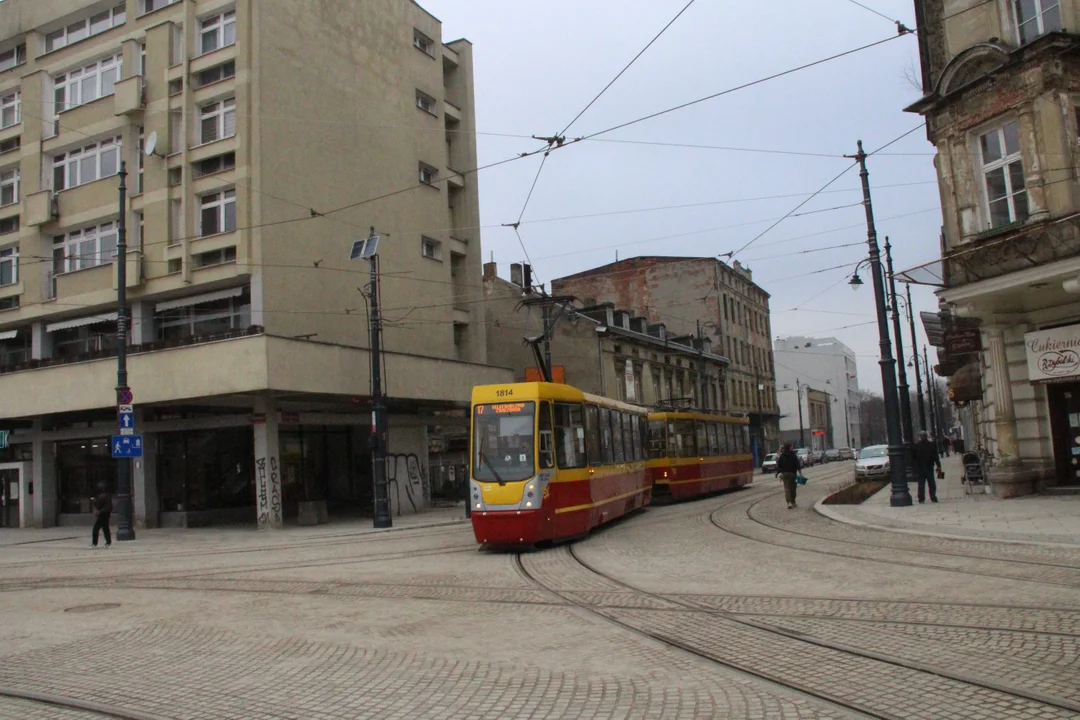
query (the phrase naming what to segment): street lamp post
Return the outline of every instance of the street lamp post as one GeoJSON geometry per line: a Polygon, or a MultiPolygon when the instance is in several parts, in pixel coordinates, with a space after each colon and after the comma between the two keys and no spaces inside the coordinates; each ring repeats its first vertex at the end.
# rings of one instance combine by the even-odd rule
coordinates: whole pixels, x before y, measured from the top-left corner
{"type": "MultiPolygon", "coordinates": [[[[866,156],[860,139],[855,158],[859,164],[866,219],[870,266],[874,287],[880,350],[880,364],[885,405],[892,491],[889,505],[896,507],[913,505],[906,477],[904,452],[901,443],[901,432],[896,380],[896,362],[893,357],[886,310],[884,282],[870,193],[869,174],[866,165],[866,156]]],[[[858,279],[857,268],[850,284],[857,289],[863,282],[858,279]]]]}
{"type": "Polygon", "coordinates": [[[921,430],[928,430],[926,412],[923,396],[923,390],[919,362],[919,355],[917,347],[917,343],[916,328],[914,320],[914,312],[911,297],[911,290],[910,283],[906,283],[906,306],[911,338],[912,355],[916,379],[917,401],[921,430]]]}
{"type": "MultiPolygon", "coordinates": [[[[916,480],[914,461],[914,440],[913,419],[904,356],[901,324],[889,238],[886,236],[885,249],[886,261],[889,284],[889,292],[892,308],[893,331],[895,335],[898,377],[898,390],[905,450],[907,461],[906,469],[909,481],[916,480]]],[[[916,352],[915,345],[911,351],[916,352]]]]}
{"type": "MultiPolygon", "coordinates": [[[[126,163],[121,161],[119,173],[119,214],[117,227],[117,373],[116,398],[118,407],[131,404],[130,389],[128,382],[127,359],[127,341],[130,324],[126,291],[127,279],[127,257],[126,218],[127,208],[126,163]]],[[[118,526],[117,541],[135,541],[133,517],[132,472],[130,457],[119,457],[117,461],[117,492],[118,526]]]]}

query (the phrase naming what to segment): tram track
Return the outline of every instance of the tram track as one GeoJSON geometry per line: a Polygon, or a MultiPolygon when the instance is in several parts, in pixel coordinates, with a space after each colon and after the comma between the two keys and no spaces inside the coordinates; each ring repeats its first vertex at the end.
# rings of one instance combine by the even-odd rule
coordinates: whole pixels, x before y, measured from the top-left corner
{"type": "Polygon", "coordinates": [[[40,693],[20,690],[8,687],[0,686],[0,697],[32,704],[75,711],[79,713],[112,720],[174,720],[174,718],[127,709],[101,703],[49,693],[40,693]]]}
{"type": "Polygon", "coordinates": [[[989,681],[899,656],[851,646],[777,627],[745,615],[691,606],[676,597],[645,591],[598,569],[580,557],[575,547],[569,546],[565,553],[576,571],[587,573],[587,578],[573,578],[586,584],[596,584],[597,580],[656,603],[680,605],[690,613],[678,613],[691,620],[675,633],[679,623],[662,624],[654,621],[661,613],[644,611],[637,607],[624,612],[583,602],[573,591],[554,586],[528,567],[530,561],[519,554],[514,557],[515,568],[533,584],[579,609],[604,619],[628,631],[689,653],[707,661],[771,682],[862,715],[897,720],[911,716],[863,701],[843,690],[844,685],[825,683],[818,685],[797,679],[801,673],[785,672],[767,659],[786,658],[774,650],[764,652],[758,647],[764,634],[779,642],[829,654],[830,664],[815,666],[842,668],[854,662],[865,672],[881,677],[881,665],[893,668],[887,676],[891,678],[900,670],[913,676],[902,681],[912,685],[939,682],[942,677],[961,686],[1034,704],[1032,709],[1042,711],[1049,708],[1070,713],[1059,717],[1071,717],[1080,712],[1080,701],[1003,683],[989,681]],[[757,655],[741,658],[729,649],[734,635],[742,635],[742,646],[757,648],[757,655]],[[709,644],[710,635],[718,641],[709,644]]]}
{"type": "MultiPolygon", "coordinates": [[[[847,540],[787,529],[782,526],[764,522],[754,516],[753,511],[756,506],[763,502],[774,498],[778,493],[773,493],[764,497],[756,498],[744,508],[735,503],[725,505],[712,511],[709,515],[709,522],[721,531],[755,542],[811,553],[884,564],[961,573],[978,576],[1073,588],[1080,587],[1080,567],[1060,564],[987,557],[982,555],[938,550],[921,547],[905,547],[898,541],[891,545],[855,540],[847,540]],[[976,561],[993,564],[1018,564],[1030,567],[1075,572],[1075,576],[1064,580],[1026,575],[1022,573],[986,572],[955,564],[936,564],[899,559],[895,557],[897,551],[919,555],[926,555],[976,561]],[[738,527],[737,522],[719,520],[718,516],[734,513],[752,524],[777,532],[840,545],[888,551],[888,556],[872,557],[854,552],[846,552],[784,542],[761,537],[738,527]]],[[[968,541],[949,541],[957,544],[968,541]]]]}

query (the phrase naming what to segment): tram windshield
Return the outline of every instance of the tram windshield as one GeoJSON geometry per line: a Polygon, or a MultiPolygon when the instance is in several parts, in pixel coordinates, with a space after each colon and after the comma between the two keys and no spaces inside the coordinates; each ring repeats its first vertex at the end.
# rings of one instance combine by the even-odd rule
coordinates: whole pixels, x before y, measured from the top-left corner
{"type": "Polygon", "coordinates": [[[515,402],[477,405],[474,410],[473,447],[473,479],[484,482],[502,482],[523,481],[535,475],[534,402],[515,402]]]}

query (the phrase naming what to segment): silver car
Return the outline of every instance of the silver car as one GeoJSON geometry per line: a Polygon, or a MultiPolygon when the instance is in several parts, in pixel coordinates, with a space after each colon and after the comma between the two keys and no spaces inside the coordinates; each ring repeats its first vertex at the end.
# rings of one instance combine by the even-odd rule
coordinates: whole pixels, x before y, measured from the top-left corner
{"type": "Polygon", "coordinates": [[[762,463],[761,467],[762,473],[775,473],[776,469],[777,453],[771,453],[766,455],[762,463]]]}
{"type": "Polygon", "coordinates": [[[887,445],[866,446],[860,450],[855,466],[855,473],[856,481],[888,476],[890,471],[890,463],[887,445]]]}

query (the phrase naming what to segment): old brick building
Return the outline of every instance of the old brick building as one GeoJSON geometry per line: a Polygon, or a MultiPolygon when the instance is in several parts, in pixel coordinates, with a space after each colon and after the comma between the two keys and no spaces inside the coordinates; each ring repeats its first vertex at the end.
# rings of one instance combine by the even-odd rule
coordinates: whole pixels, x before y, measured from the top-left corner
{"type": "MultiPolygon", "coordinates": [[[[1076,455],[1080,450],[1080,287],[1080,135],[1080,0],[985,0],[916,0],[924,97],[907,109],[926,117],[928,138],[935,146],[943,216],[941,296],[947,315],[974,320],[980,332],[977,368],[981,373],[981,396],[972,405],[977,421],[975,442],[984,444],[997,459],[991,475],[995,492],[1003,496],[1080,483],[1076,455]]],[[[961,369],[946,356],[938,370],[947,376],[961,369]]]]}
{"type": "Polygon", "coordinates": [[[731,360],[726,385],[712,401],[718,406],[749,416],[756,461],[774,447],[779,438],[775,375],[770,336],[769,295],[753,282],[752,272],[738,262],[728,265],[714,258],[645,256],[620,261],[552,281],[553,293],[574,295],[586,303],[609,302],[620,308],[632,308],[645,315],[658,318],[676,335],[709,337],[719,353],[731,360]]]}

